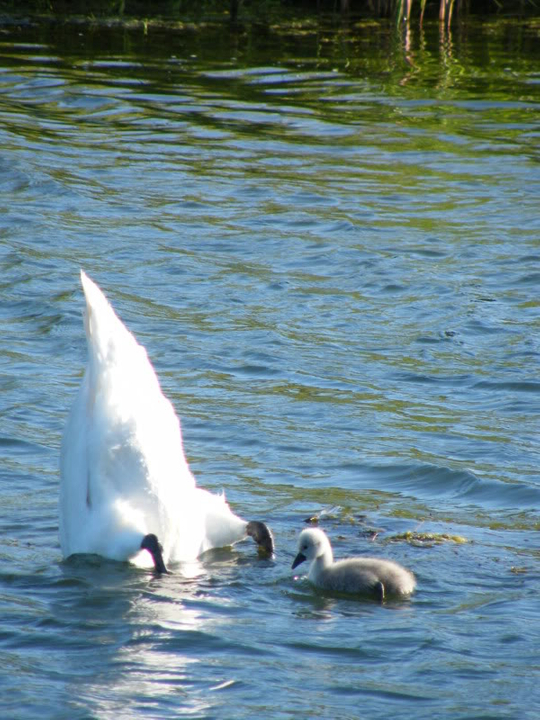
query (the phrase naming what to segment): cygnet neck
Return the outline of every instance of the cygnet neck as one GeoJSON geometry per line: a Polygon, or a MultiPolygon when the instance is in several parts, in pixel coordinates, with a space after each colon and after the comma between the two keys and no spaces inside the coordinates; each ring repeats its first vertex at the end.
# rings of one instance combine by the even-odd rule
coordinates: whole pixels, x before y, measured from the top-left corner
{"type": "Polygon", "coordinates": [[[332,548],[329,542],[322,544],[320,552],[315,559],[316,563],[320,568],[324,568],[328,567],[332,565],[334,561],[332,548]]]}

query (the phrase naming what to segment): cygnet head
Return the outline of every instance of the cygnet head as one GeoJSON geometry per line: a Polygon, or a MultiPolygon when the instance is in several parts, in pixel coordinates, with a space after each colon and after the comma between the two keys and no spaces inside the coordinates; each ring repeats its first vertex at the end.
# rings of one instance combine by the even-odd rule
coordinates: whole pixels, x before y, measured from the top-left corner
{"type": "Polygon", "coordinates": [[[160,574],[169,572],[164,563],[162,553],[163,549],[156,535],[152,533],[145,535],[141,543],[141,549],[145,549],[151,554],[154,564],[155,571],[160,574]]]}
{"type": "Polygon", "coordinates": [[[324,557],[327,562],[332,563],[333,559],[333,554],[329,539],[322,530],[315,528],[304,529],[300,534],[298,544],[298,553],[295,558],[292,565],[293,569],[306,560],[312,561],[320,557],[324,557]]]}
{"type": "Polygon", "coordinates": [[[260,553],[265,556],[271,556],[274,551],[274,540],[271,532],[265,523],[258,521],[249,521],[246,527],[246,532],[248,536],[252,537],[257,544],[260,553]]]}

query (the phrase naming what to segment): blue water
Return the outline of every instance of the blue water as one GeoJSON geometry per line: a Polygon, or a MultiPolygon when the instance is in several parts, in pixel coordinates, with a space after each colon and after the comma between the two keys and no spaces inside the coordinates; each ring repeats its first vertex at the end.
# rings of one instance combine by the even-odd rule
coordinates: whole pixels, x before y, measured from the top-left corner
{"type": "Polygon", "coordinates": [[[437,26],[397,39],[386,25],[310,26],[302,33],[276,26],[263,35],[211,27],[201,31],[89,26],[6,27],[0,39],[0,608],[0,715],[7,718],[298,718],[533,719],[539,710],[540,303],[540,55],[533,29],[510,23],[477,24],[440,38],[437,26]],[[164,578],[95,557],[62,561],[57,534],[58,458],[62,430],[84,368],[86,353],[78,272],[81,267],[100,284],[129,328],[145,346],[182,421],[186,453],[200,485],[225,494],[238,515],[265,519],[275,532],[276,558],[261,561],[250,543],[216,551],[164,578]],[[411,601],[384,605],[321,595],[290,569],[298,533],[312,515],[329,532],[337,557],[366,553],[395,558],[416,572],[419,589],[411,601]]]}

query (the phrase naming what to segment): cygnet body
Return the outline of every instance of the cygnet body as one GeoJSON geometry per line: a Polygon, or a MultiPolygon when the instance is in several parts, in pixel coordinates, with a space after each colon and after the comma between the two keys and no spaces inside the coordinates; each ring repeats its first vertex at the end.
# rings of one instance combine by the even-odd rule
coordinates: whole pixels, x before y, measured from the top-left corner
{"type": "Polygon", "coordinates": [[[292,565],[293,569],[306,560],[310,562],[308,580],[317,587],[329,591],[370,596],[381,601],[389,596],[400,597],[408,596],[415,590],[416,582],[413,574],[392,560],[364,557],[345,559],[334,562],[331,544],[326,534],[319,528],[304,529],[300,534],[298,544],[298,552],[292,565]]]}
{"type": "Polygon", "coordinates": [[[164,573],[168,562],[192,561],[207,550],[234,544],[250,535],[267,554],[273,551],[272,536],[265,524],[257,521],[247,522],[233,513],[222,495],[215,495],[197,486],[184,455],[180,423],[171,403],[162,393],[159,382],[145,349],[125,327],[97,285],[81,271],[81,279],[86,301],[85,325],[88,347],[88,361],[84,377],[65,428],[61,449],[60,516],[60,541],[64,557],[79,553],[91,553],[115,560],[128,560],[164,573]]]}

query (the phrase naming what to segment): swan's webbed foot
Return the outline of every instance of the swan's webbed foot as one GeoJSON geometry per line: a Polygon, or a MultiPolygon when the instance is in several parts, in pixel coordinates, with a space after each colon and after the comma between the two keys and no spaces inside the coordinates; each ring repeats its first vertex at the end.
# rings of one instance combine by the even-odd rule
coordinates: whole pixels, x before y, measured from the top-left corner
{"type": "Polygon", "coordinates": [[[169,572],[164,563],[162,553],[163,549],[156,535],[152,533],[145,535],[141,543],[141,549],[146,549],[152,557],[156,573],[161,574],[168,574],[169,572]]]}
{"type": "Polygon", "coordinates": [[[246,531],[247,535],[253,538],[258,546],[259,553],[265,557],[270,556],[274,553],[274,542],[272,534],[270,530],[266,524],[260,521],[251,521],[247,523],[246,531]]]}

